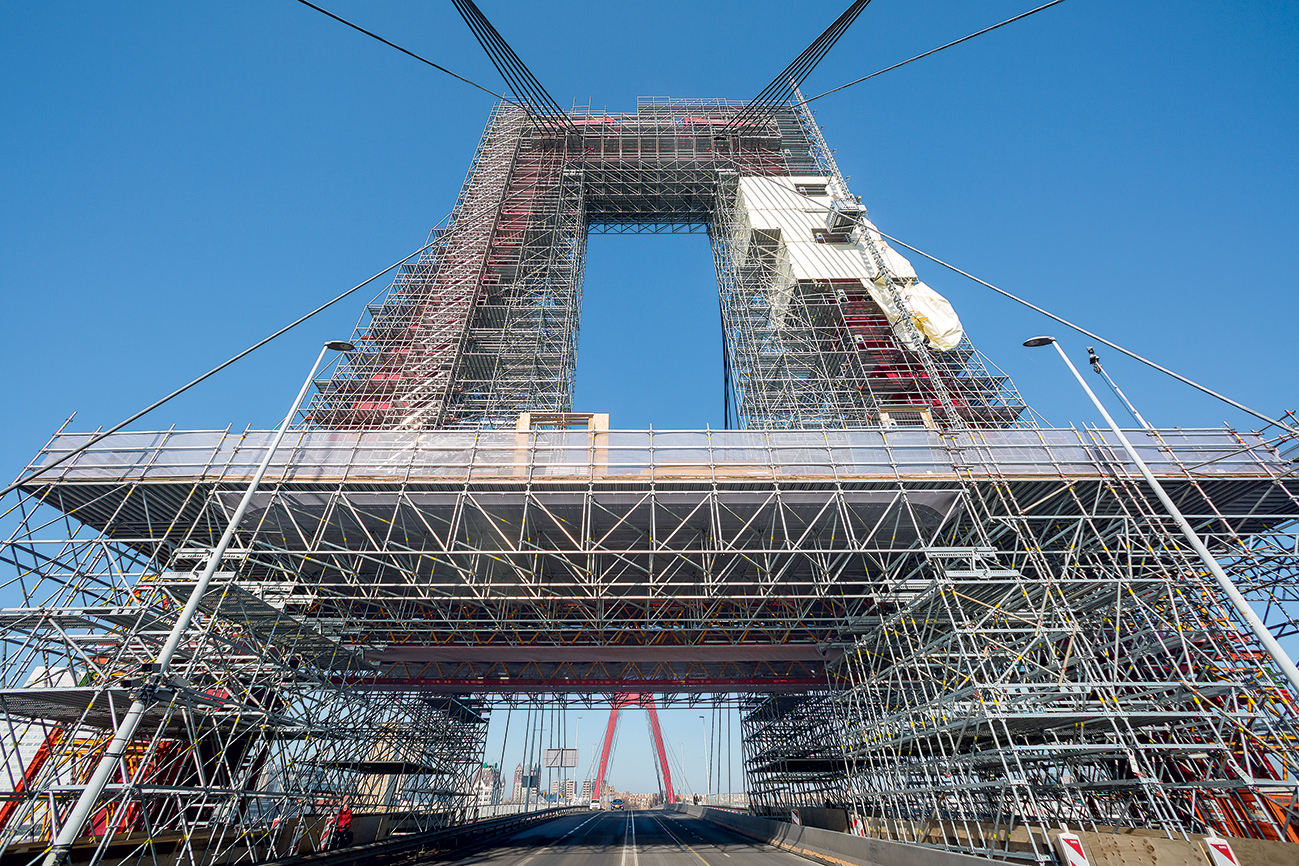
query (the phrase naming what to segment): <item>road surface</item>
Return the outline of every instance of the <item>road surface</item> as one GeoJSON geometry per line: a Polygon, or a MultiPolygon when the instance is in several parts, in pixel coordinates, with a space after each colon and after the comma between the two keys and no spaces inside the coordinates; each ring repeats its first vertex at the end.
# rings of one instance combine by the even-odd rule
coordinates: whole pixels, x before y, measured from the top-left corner
{"type": "Polygon", "coordinates": [[[596,811],[563,817],[527,830],[459,859],[443,854],[437,859],[463,866],[808,866],[807,860],[760,843],[703,820],[680,813],[657,810],[596,811]]]}

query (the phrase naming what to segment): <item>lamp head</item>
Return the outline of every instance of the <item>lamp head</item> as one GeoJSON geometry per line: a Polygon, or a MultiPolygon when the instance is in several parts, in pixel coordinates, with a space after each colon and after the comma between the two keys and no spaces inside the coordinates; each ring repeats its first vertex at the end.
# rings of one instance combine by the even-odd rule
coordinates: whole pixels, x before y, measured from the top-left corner
{"type": "Polygon", "coordinates": [[[1023,346],[1033,348],[1045,346],[1056,342],[1055,338],[1051,336],[1037,336],[1024,341],[1023,346]]]}
{"type": "Polygon", "coordinates": [[[330,341],[325,344],[326,348],[334,351],[343,352],[354,351],[356,347],[352,344],[344,341],[330,341]]]}

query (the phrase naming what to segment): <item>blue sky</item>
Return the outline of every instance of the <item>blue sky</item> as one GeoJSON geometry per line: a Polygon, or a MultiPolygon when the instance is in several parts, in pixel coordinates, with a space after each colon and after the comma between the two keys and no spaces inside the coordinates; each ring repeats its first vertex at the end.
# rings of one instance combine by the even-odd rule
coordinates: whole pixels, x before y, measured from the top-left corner
{"type": "MultiPolygon", "coordinates": [[[[0,384],[0,455],[10,478],[73,410],[76,430],[110,425],[419,245],[452,206],[492,99],[290,1],[99,4],[53,2],[5,6],[0,101],[0,314],[9,343],[0,384]]],[[[1266,412],[1299,408],[1294,369],[1299,213],[1299,4],[1071,0],[1025,21],[813,103],[840,165],[880,228],[1266,412]]],[[[847,0],[530,4],[485,0],[479,5],[557,99],[629,111],[638,95],[747,97],[755,94],[847,5],[847,0]]],[[[703,236],[598,236],[590,244],[576,409],[610,412],[616,428],[721,426],[720,335],[710,255],[703,236]]],[[[267,426],[278,420],[322,341],[349,335],[365,299],[359,296],[146,419],[141,428],[267,426]]],[[[1098,420],[1051,353],[1020,348],[1027,335],[1056,332],[1079,363],[1087,341],[918,258],[920,276],[951,299],[977,346],[1014,378],[1029,402],[1054,424],[1098,420]]],[[[1017,0],[875,0],[810,78],[804,92],[818,93],[1031,7],[1017,0]]],[[[500,79],[449,3],[330,0],[329,8],[490,87],[500,79]]],[[[1109,351],[1104,362],[1149,420],[1158,425],[1257,427],[1257,422],[1109,351]]]]}

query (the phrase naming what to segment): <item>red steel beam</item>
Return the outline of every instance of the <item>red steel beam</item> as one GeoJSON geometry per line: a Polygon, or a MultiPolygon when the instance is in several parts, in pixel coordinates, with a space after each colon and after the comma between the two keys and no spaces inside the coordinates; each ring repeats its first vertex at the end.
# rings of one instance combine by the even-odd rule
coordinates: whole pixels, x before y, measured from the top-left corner
{"type": "Polygon", "coordinates": [[[825,688],[826,677],[799,677],[777,678],[745,677],[679,680],[567,679],[510,679],[486,678],[370,677],[355,679],[335,676],[332,682],[352,688],[414,689],[427,688],[444,688],[449,690],[483,692],[535,691],[566,692],[621,691],[630,687],[656,693],[715,692],[750,691],[763,692],[802,691],[811,688],[825,688]]]}
{"type": "Polygon", "coordinates": [[[676,802],[671,780],[669,767],[660,728],[655,702],[652,695],[640,695],[641,704],[648,712],[663,775],[665,791],[665,802],[669,804],[676,802]]]}

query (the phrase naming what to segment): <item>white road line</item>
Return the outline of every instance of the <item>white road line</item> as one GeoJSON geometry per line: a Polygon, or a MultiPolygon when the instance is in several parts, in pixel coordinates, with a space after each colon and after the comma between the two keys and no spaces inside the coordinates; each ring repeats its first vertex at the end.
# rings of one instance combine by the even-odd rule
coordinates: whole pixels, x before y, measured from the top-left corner
{"type": "Polygon", "coordinates": [[[589,818],[569,831],[559,838],[563,839],[576,832],[600,816],[596,815],[589,818]]]}
{"type": "Polygon", "coordinates": [[[655,821],[660,825],[671,839],[681,848],[689,852],[704,866],[712,866],[707,861],[692,848],[679,840],[658,816],[652,816],[655,821]]]}
{"type": "Polygon", "coordinates": [[[635,813],[634,811],[629,814],[631,822],[632,847],[634,866],[639,866],[638,848],[636,843],[635,834],[635,813]]]}
{"type": "MultiPolygon", "coordinates": [[[[524,866],[536,857],[552,848],[555,843],[551,843],[534,852],[514,866],[524,866]]],[[[561,841],[582,827],[599,817],[598,815],[589,818],[581,824],[559,837],[556,842],[561,841]]]]}

